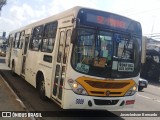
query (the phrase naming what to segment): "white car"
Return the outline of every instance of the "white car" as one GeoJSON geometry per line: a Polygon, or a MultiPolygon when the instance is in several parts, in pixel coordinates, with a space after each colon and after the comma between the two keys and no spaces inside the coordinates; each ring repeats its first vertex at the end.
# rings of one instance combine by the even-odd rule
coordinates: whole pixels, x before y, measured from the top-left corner
{"type": "Polygon", "coordinates": [[[143,88],[147,88],[148,84],[148,81],[144,79],[140,78],[139,80],[138,91],[144,90],[143,89],[143,88]]]}

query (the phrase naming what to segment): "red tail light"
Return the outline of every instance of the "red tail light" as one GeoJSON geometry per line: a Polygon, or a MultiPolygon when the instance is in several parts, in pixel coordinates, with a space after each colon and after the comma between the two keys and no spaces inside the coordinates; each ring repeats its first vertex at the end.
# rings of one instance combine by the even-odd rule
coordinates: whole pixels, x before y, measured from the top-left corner
{"type": "Polygon", "coordinates": [[[135,100],[127,100],[125,105],[128,105],[136,103],[135,102],[135,100]]]}

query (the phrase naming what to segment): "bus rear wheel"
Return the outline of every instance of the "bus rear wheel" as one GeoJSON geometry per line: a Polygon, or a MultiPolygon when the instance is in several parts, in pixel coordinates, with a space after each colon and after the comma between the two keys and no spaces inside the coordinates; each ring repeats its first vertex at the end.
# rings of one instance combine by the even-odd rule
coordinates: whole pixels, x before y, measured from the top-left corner
{"type": "Polygon", "coordinates": [[[15,65],[13,63],[11,69],[11,73],[13,76],[17,75],[15,73],[15,65]]]}
{"type": "Polygon", "coordinates": [[[45,95],[45,85],[44,78],[42,76],[41,78],[38,85],[38,90],[40,98],[44,101],[48,100],[47,99],[47,97],[45,95]]]}

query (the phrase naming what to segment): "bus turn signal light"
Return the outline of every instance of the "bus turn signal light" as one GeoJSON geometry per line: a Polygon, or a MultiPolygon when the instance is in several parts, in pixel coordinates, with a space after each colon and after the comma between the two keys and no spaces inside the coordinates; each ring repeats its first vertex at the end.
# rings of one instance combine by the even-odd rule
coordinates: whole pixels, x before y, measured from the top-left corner
{"type": "Polygon", "coordinates": [[[125,104],[126,105],[134,104],[135,102],[135,100],[127,100],[125,104]]]}
{"type": "Polygon", "coordinates": [[[88,95],[87,91],[77,82],[71,79],[69,79],[68,82],[73,91],[78,94],[84,95],[88,95]]]}
{"type": "Polygon", "coordinates": [[[134,95],[137,91],[135,90],[137,90],[137,86],[135,85],[129,89],[126,93],[125,96],[130,96],[134,95]]]}

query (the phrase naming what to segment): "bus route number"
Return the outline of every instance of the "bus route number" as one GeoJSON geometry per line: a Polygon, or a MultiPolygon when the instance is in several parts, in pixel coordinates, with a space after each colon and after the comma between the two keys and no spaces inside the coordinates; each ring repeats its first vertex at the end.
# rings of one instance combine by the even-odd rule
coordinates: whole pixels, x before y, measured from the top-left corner
{"type": "Polygon", "coordinates": [[[76,99],[76,104],[83,104],[84,103],[84,99],[76,99]]]}

